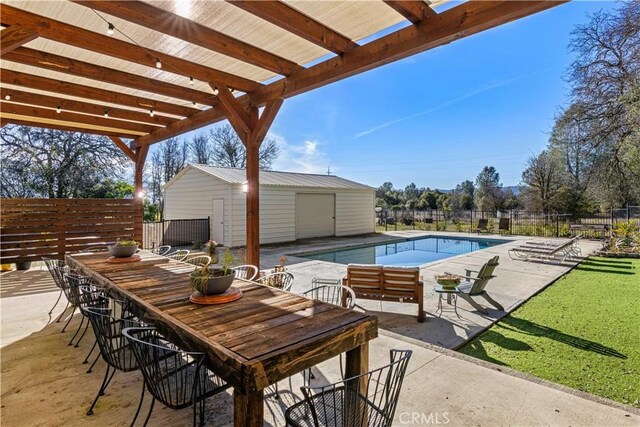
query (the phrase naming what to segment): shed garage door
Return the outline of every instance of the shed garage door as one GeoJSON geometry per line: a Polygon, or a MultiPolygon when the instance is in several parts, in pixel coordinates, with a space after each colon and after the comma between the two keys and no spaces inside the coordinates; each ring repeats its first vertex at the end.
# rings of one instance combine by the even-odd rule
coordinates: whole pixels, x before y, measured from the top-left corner
{"type": "Polygon", "coordinates": [[[335,194],[296,194],[296,239],[327,236],[331,236],[335,235],[335,194]]]}

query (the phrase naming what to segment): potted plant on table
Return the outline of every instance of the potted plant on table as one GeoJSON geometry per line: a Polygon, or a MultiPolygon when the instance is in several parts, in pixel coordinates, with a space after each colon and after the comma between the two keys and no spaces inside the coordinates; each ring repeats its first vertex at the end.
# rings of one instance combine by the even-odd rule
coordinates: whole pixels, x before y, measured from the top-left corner
{"type": "Polygon", "coordinates": [[[133,256],[139,247],[139,243],[134,240],[121,240],[118,238],[114,245],[108,247],[109,254],[114,257],[119,258],[124,258],[133,256]]]}
{"type": "Polygon", "coordinates": [[[437,283],[442,286],[443,289],[456,289],[459,285],[462,278],[457,275],[449,273],[445,273],[443,274],[438,274],[434,276],[437,283]]]}
{"type": "Polygon", "coordinates": [[[211,258],[211,263],[216,265],[219,261],[219,257],[217,248],[221,246],[223,246],[214,240],[208,240],[204,246],[204,250],[207,255],[211,258]]]}
{"type": "Polygon", "coordinates": [[[234,256],[229,248],[222,255],[222,268],[214,268],[209,264],[203,264],[197,267],[195,271],[190,274],[191,285],[193,289],[203,295],[215,295],[225,293],[231,286],[235,277],[235,271],[230,267],[234,260],[234,256]]]}

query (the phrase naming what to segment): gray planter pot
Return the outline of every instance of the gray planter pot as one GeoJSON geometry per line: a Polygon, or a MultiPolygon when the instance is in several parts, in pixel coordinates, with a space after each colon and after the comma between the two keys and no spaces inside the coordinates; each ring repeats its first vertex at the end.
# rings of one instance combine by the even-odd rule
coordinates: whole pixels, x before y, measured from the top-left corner
{"type": "Polygon", "coordinates": [[[24,271],[25,270],[29,270],[31,267],[31,262],[16,262],[16,270],[20,270],[24,271]]]}
{"type": "MultiPolygon", "coordinates": [[[[192,287],[197,291],[204,295],[211,295],[222,294],[230,288],[235,278],[235,270],[231,270],[231,275],[210,277],[204,284],[202,280],[194,278],[192,274],[190,275],[192,287]]],[[[213,271],[219,271],[222,269],[213,269],[213,271]]]]}
{"type": "Polygon", "coordinates": [[[117,258],[121,258],[130,257],[135,254],[138,249],[138,245],[132,246],[119,246],[116,245],[112,246],[108,246],[108,250],[110,255],[117,258]]]}

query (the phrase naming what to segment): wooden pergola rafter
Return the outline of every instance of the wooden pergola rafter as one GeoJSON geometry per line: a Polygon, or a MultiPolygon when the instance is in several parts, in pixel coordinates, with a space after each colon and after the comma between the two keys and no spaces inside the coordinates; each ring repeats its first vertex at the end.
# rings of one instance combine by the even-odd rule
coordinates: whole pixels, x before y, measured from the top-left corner
{"type": "Polygon", "coordinates": [[[328,84],[558,5],[565,1],[488,1],[466,2],[437,13],[441,1],[388,0],[373,2],[297,2],[263,1],[193,2],[193,9],[187,11],[140,1],[73,0],[66,2],[34,2],[27,8],[4,3],[0,4],[3,67],[1,71],[2,91],[0,120],[2,125],[12,123],[88,132],[108,136],[136,165],[136,189],[141,192],[142,169],[150,145],[227,118],[247,148],[247,261],[259,266],[258,191],[258,166],[257,151],[284,100],[328,84]],[[363,44],[358,42],[403,21],[408,25],[363,44]],[[95,27],[106,28],[106,21],[113,21],[119,34],[110,36],[95,27]]]}

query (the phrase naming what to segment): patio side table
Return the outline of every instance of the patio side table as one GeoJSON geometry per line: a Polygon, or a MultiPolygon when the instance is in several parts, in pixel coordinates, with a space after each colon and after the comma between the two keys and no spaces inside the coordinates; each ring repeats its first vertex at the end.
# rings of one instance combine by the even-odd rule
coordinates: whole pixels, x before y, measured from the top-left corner
{"type": "Polygon", "coordinates": [[[458,288],[446,288],[439,285],[433,286],[433,289],[438,295],[438,308],[436,312],[440,311],[439,317],[441,317],[443,310],[443,297],[446,295],[447,302],[450,306],[453,302],[454,311],[458,318],[460,317],[457,311],[457,296],[460,292],[458,288]]]}

